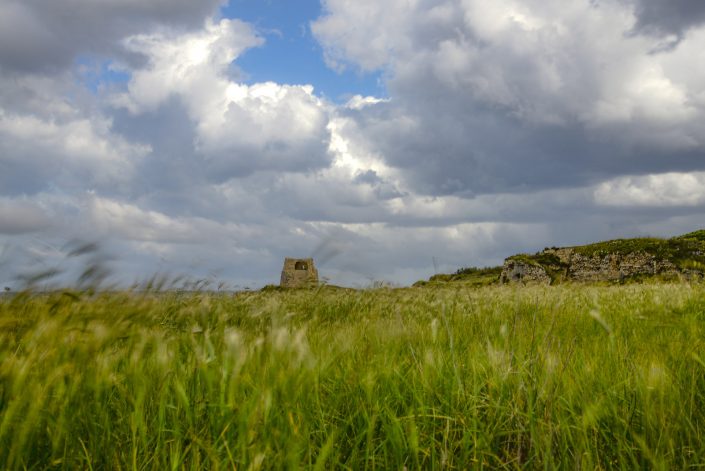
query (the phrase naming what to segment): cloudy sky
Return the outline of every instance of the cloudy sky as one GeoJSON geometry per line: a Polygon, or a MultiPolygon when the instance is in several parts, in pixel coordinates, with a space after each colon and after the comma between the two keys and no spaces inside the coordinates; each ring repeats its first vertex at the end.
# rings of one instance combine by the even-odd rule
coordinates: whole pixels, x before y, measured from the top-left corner
{"type": "Polygon", "coordinates": [[[99,242],[99,252],[89,255],[107,260],[115,283],[129,283],[158,273],[224,281],[233,286],[255,287],[278,281],[283,256],[316,256],[321,274],[337,285],[363,286],[382,280],[402,285],[460,267],[494,265],[510,254],[604,239],[644,235],[669,236],[705,227],[705,2],[699,0],[141,0],[0,0],[0,284],[16,287],[20,276],[51,268],[68,272],[87,257],[66,257],[81,242],[99,242]]]}

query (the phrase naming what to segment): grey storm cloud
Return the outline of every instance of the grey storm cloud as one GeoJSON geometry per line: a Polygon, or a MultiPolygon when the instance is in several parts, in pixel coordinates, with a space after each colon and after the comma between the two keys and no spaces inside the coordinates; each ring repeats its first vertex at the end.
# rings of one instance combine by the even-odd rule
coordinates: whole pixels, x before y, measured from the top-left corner
{"type": "MultiPolygon", "coordinates": [[[[705,133],[697,118],[705,119],[705,105],[700,98],[705,70],[699,65],[693,70],[690,54],[703,46],[694,42],[676,59],[650,57],[651,65],[643,61],[655,43],[626,35],[632,24],[605,21],[605,15],[628,15],[619,2],[588,3],[504,2],[505,9],[471,1],[420,2],[412,7],[403,2],[382,5],[366,2],[362,5],[328,0],[328,14],[312,26],[331,58],[365,69],[380,68],[386,71],[391,100],[348,112],[357,125],[351,133],[371,151],[383,155],[387,163],[402,170],[411,188],[429,195],[473,195],[487,193],[538,191],[544,189],[590,185],[622,175],[705,170],[705,133]],[[384,21],[371,20],[363,26],[343,19],[371,9],[386,10],[397,8],[391,27],[384,21]],[[688,84],[686,76],[693,73],[701,79],[688,84]],[[610,38],[606,41],[594,41],[599,36],[610,38]],[[366,42],[378,46],[364,49],[366,42]],[[575,15],[564,16],[563,8],[575,15]]],[[[651,3],[643,1],[636,9],[646,15],[651,3]]],[[[686,2],[673,2],[681,5],[680,13],[687,15],[686,2]]],[[[690,2],[694,14],[701,9],[690,2]]]]}
{"type": "Polygon", "coordinates": [[[48,228],[51,224],[51,219],[41,207],[31,202],[19,200],[4,200],[0,199],[0,234],[22,234],[36,232],[48,228]]]}
{"type": "MultiPolygon", "coordinates": [[[[623,142],[619,133],[592,131],[579,123],[563,124],[527,124],[503,110],[494,109],[474,103],[468,103],[450,93],[445,97],[436,96],[420,104],[424,91],[406,97],[414,105],[411,109],[394,103],[385,103],[350,114],[358,126],[355,137],[384,156],[389,164],[402,170],[416,192],[432,195],[457,194],[467,196],[489,193],[520,193],[551,188],[567,188],[593,184],[615,176],[705,169],[704,148],[678,150],[654,148],[647,143],[623,142]]],[[[418,90],[438,90],[432,80],[420,81],[416,85],[418,90]]],[[[625,128],[625,135],[631,131],[625,128]]]]}
{"type": "Polygon", "coordinates": [[[118,41],[128,36],[157,26],[181,29],[190,29],[200,26],[206,17],[210,16],[222,0],[155,0],[135,1],[113,0],[100,1],[88,0],[0,0],[0,62],[5,70],[9,69],[27,72],[46,72],[71,66],[78,54],[118,55],[127,60],[137,60],[136,56],[128,54],[118,41]]]}
{"type": "Polygon", "coordinates": [[[635,0],[635,13],[638,19],[634,30],[650,34],[665,35],[672,34],[680,38],[689,29],[705,23],[705,2],[698,0],[635,0]]]}

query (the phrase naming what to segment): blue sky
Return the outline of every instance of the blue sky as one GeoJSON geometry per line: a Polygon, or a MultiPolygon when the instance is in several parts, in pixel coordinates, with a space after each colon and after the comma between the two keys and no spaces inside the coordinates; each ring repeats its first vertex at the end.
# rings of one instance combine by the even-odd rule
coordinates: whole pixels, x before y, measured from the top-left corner
{"type": "Polygon", "coordinates": [[[237,66],[244,71],[247,83],[270,81],[291,84],[310,84],[314,86],[316,93],[334,102],[343,102],[353,95],[385,97],[386,93],[380,72],[362,72],[349,67],[342,71],[334,71],[325,64],[322,48],[312,35],[309,24],[321,15],[321,3],[316,0],[232,0],[221,9],[222,17],[239,19],[252,24],[265,39],[265,45],[246,51],[237,61],[237,66]]]}
{"type": "Polygon", "coordinates": [[[113,60],[101,58],[94,55],[84,55],[76,58],[76,62],[77,82],[94,93],[98,92],[101,86],[124,85],[129,81],[130,77],[129,73],[119,70],[115,65],[113,60]]]}
{"type": "MultiPolygon", "coordinates": [[[[355,95],[370,96],[386,98],[387,94],[381,71],[364,71],[353,65],[335,71],[325,63],[322,47],[311,33],[310,24],[322,15],[322,6],[318,0],[302,0],[298,1],[284,0],[232,0],[220,9],[220,15],[224,18],[235,18],[251,24],[265,41],[263,45],[246,50],[233,65],[239,75],[238,80],[248,84],[270,81],[295,85],[313,85],[316,94],[336,103],[343,103],[355,95]]],[[[113,60],[95,55],[83,55],[76,58],[76,65],[79,71],[79,82],[96,93],[100,86],[125,84],[129,79],[129,74],[115,69],[113,60]]]]}

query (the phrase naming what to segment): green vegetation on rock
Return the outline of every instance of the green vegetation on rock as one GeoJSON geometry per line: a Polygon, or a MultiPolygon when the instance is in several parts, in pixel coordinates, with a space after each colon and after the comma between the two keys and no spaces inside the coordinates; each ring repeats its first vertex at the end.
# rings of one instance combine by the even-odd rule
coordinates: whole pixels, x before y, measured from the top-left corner
{"type": "Polygon", "coordinates": [[[613,254],[621,255],[639,252],[653,255],[660,260],[669,261],[681,268],[689,268],[693,266],[701,266],[705,261],[705,231],[701,230],[669,239],[647,238],[620,239],[574,247],[575,252],[589,256],[601,256],[613,254]]]}
{"type": "Polygon", "coordinates": [[[653,255],[660,260],[670,261],[680,268],[688,268],[694,265],[705,263],[705,241],[694,237],[681,236],[669,239],[646,238],[626,239],[620,239],[583,246],[575,247],[575,252],[589,256],[602,256],[612,254],[624,254],[640,252],[653,255]]]}
{"type": "Polygon", "coordinates": [[[689,240],[693,240],[703,242],[705,242],[705,230],[696,230],[698,231],[691,232],[675,238],[676,239],[689,240]]]}
{"type": "Polygon", "coordinates": [[[705,456],[705,286],[683,284],[604,287],[580,286],[489,287],[469,290],[453,284],[438,284],[417,289],[341,290],[269,290],[236,295],[148,293],[89,294],[72,292],[43,295],[22,293],[0,299],[0,469],[470,469],[676,469],[702,466],[705,456]]]}
{"type": "MultiPolygon", "coordinates": [[[[617,239],[580,246],[558,248],[554,247],[532,254],[516,254],[506,258],[504,267],[494,268],[493,276],[483,276],[479,270],[487,270],[470,268],[467,277],[458,275],[462,270],[455,274],[432,276],[428,283],[467,281],[477,281],[468,284],[482,286],[499,283],[506,280],[506,273],[521,273],[518,278],[523,279],[523,273],[529,267],[536,267],[541,270],[533,271],[552,284],[567,281],[609,282],[628,283],[634,282],[676,280],[683,274],[689,279],[701,279],[705,273],[705,230],[701,230],[668,239],[646,238],[617,239]],[[604,259],[604,265],[600,259],[604,259]],[[619,265],[625,263],[624,267],[619,265]]],[[[419,282],[414,286],[423,286],[426,282],[419,282]]]]}

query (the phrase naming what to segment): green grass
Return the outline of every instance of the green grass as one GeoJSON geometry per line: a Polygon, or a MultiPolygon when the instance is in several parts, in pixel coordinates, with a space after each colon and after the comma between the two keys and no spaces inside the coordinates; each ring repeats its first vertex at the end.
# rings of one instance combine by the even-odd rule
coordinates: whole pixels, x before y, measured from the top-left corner
{"type": "MultiPolygon", "coordinates": [[[[705,229],[669,239],[653,238],[642,238],[618,239],[600,242],[581,246],[571,247],[576,253],[587,256],[626,255],[632,253],[646,253],[654,256],[658,259],[672,262],[681,269],[698,269],[702,270],[705,265],[705,229]]],[[[560,260],[554,255],[540,252],[534,255],[527,255],[521,254],[510,258],[522,257],[523,261],[529,261],[542,266],[560,266],[560,260]]]]}
{"type": "Polygon", "coordinates": [[[382,469],[635,469],[678,469],[705,465],[705,286],[681,284],[600,287],[580,286],[467,288],[455,285],[392,290],[275,290],[237,295],[147,293],[18,295],[0,299],[0,469],[382,469]]]}
{"type": "Polygon", "coordinates": [[[588,256],[603,256],[611,254],[625,254],[639,252],[647,253],[653,255],[659,259],[670,261],[680,268],[684,269],[701,268],[705,260],[705,241],[687,235],[670,239],[643,238],[631,239],[620,239],[582,246],[575,247],[575,252],[588,256]]]}
{"type": "Polygon", "coordinates": [[[420,281],[414,284],[415,287],[435,285],[439,283],[454,282],[460,282],[469,287],[477,287],[488,286],[499,283],[502,267],[498,266],[496,267],[484,267],[486,268],[471,267],[458,269],[454,274],[438,274],[431,276],[428,281],[420,281]]]}

